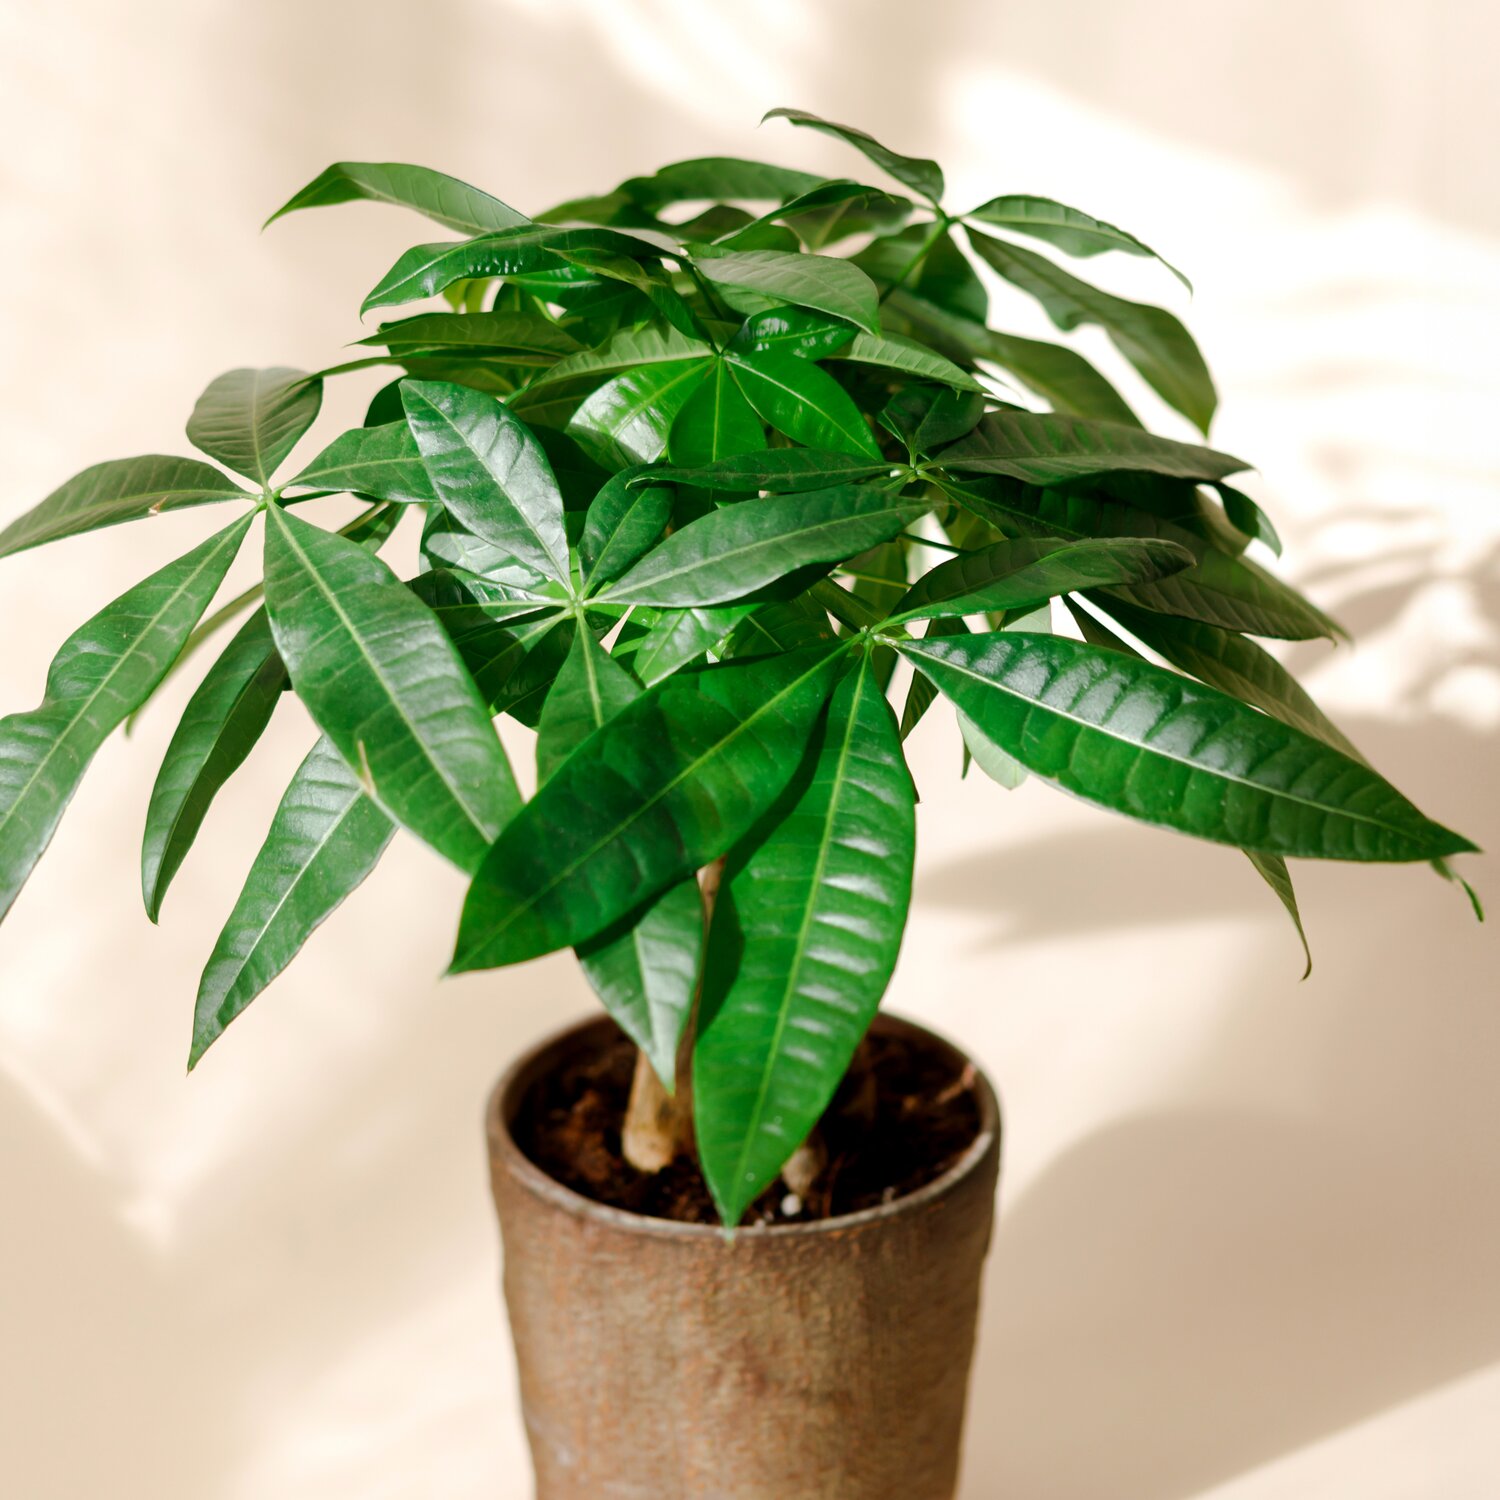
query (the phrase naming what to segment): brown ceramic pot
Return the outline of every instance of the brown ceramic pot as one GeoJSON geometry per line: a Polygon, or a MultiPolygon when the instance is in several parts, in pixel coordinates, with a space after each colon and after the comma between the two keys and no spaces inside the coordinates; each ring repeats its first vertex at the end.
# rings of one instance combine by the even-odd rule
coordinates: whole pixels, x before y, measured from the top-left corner
{"type": "MultiPolygon", "coordinates": [[[[546,1175],[519,1151],[510,1128],[534,1082],[579,1049],[596,1049],[614,1027],[604,1019],[564,1031],[523,1058],[499,1083],[486,1110],[493,1184],[504,1244],[504,1286],[518,1362],[523,1413],[535,1464],[538,1500],[953,1500],[983,1261],[990,1239],[1001,1139],[994,1091],[980,1075],[980,1136],[955,1166],[925,1187],[880,1208],[813,1223],[744,1229],[727,1242],[720,1229],[642,1217],[583,1198],[546,1175]]],[[[906,1022],[882,1016],[876,1026],[922,1039],[964,1062],[949,1044],[906,1022]]]]}

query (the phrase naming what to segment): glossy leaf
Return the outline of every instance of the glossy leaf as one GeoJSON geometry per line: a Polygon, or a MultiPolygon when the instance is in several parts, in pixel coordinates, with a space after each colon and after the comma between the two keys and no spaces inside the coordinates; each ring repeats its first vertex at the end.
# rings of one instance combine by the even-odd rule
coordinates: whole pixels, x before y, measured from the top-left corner
{"type": "Polygon", "coordinates": [[[698,660],[759,606],[753,603],[709,607],[695,607],[662,611],[656,624],[635,645],[630,655],[631,667],[643,685],[652,686],[698,660]]]}
{"type": "Polygon", "coordinates": [[[504,404],[491,397],[448,383],[407,381],[401,388],[407,419],[433,490],[443,505],[468,532],[567,587],[571,578],[561,495],[543,449],[527,427],[504,404]]]}
{"type": "Polygon", "coordinates": [[[726,869],[712,927],[693,1063],[694,1120],[699,1159],[725,1224],[733,1226],[819,1121],[877,1009],[895,966],[910,898],[915,842],[914,794],[895,723],[868,660],[836,688],[818,739],[767,833],[735,853],[726,869]]]}
{"type": "Polygon", "coordinates": [[[774,803],[794,773],[799,748],[808,741],[840,665],[839,657],[819,651],[716,666],[671,677],[612,719],[571,756],[505,829],[482,863],[464,905],[453,967],[454,972],[518,962],[592,938],[652,897],[728,851],[774,803]]]}
{"type": "Polygon", "coordinates": [[[1076,478],[1119,471],[1138,471],[1191,480],[1214,481],[1247,467],[1242,460],[1207,448],[1163,438],[1123,424],[1093,422],[1070,416],[1005,410],[988,413],[973,432],[935,456],[935,462],[951,470],[1005,475],[1036,485],[1054,484],[1076,478]]]}
{"type": "Polygon", "coordinates": [[[1303,948],[1306,962],[1302,978],[1310,977],[1313,965],[1312,955],[1289,870],[1284,857],[1255,850],[1245,850],[1246,855],[1253,867],[1282,904],[1293,924],[1303,948]]]}
{"type": "Polygon", "coordinates": [[[1430,821],[1370,768],[1214,689],[1199,686],[1163,668],[1061,637],[1000,632],[945,640],[901,643],[901,650],[996,743],[1036,774],[1089,801],[1136,818],[1211,840],[1283,856],[1389,861],[1422,860],[1473,848],[1468,840],[1430,821]]]}
{"type": "Polygon", "coordinates": [[[880,459],[880,448],[858,407],[839,383],[816,364],[792,355],[765,353],[746,361],[732,360],[733,376],[752,407],[769,424],[805,447],[851,453],[871,459],[880,459]]]}
{"type": "Polygon", "coordinates": [[[762,121],[780,117],[797,126],[805,126],[833,136],[853,146],[883,170],[933,204],[939,204],[944,190],[944,178],[941,168],[935,161],[907,156],[889,149],[863,130],[833,122],[799,109],[782,107],[767,112],[762,121]]]}
{"type": "Polygon", "coordinates": [[[269,485],[272,474],[315,420],[321,404],[322,382],[292,368],[234,369],[214,379],[198,400],[186,426],[188,439],[204,453],[263,486],[269,485]]]}
{"type": "Polygon", "coordinates": [[[1192,285],[1182,273],[1140,240],[1118,227],[1050,199],[1029,195],[1006,195],[989,200],[967,214],[965,218],[1039,238],[1076,257],[1089,257],[1111,250],[1158,260],[1191,293],[1192,285]]]}
{"type": "Polygon", "coordinates": [[[1235,488],[1221,483],[1218,488],[1226,516],[1230,523],[1246,537],[1263,542],[1275,556],[1280,557],[1283,544],[1274,526],[1261,508],[1252,498],[1235,488]]]}
{"type": "Polygon", "coordinates": [[[895,334],[876,337],[861,333],[837,353],[836,358],[894,369],[921,379],[938,381],[962,390],[979,392],[983,388],[972,376],[951,362],[914,341],[895,334]]]}
{"type": "Polygon", "coordinates": [[[912,454],[927,454],[971,432],[985,412],[985,400],[978,392],[925,385],[907,385],[896,393],[881,410],[878,418],[882,426],[899,438],[912,454]]]}
{"type": "Polygon", "coordinates": [[[819,491],[728,506],[692,522],[671,535],[599,596],[611,602],[675,607],[724,603],[745,596],[809,564],[834,562],[886,540],[925,512],[926,502],[903,500],[880,487],[845,485],[819,491]]]}
{"type": "Polygon", "coordinates": [[[403,420],[352,429],[337,437],[284,487],[302,487],[317,491],[350,492],[381,500],[402,503],[436,503],[438,498],[429,478],[421,453],[407,421],[403,420]]]}
{"type": "Polygon", "coordinates": [[[673,423],[668,441],[668,455],[673,463],[693,469],[709,465],[724,458],[765,450],[766,440],[761,422],[733,379],[727,360],[716,359],[706,379],[699,385],[673,423]]]}
{"type": "Polygon", "coordinates": [[[878,237],[852,257],[853,262],[883,286],[884,299],[904,293],[947,313],[983,326],[988,316],[989,293],[973,265],[948,232],[938,231],[931,224],[917,224],[891,235],[878,237]]]}
{"type": "Polygon", "coordinates": [[[592,458],[606,467],[616,469],[654,461],[663,454],[672,425],[709,372],[712,361],[697,359],[644,366],[618,376],[601,386],[580,405],[566,428],[592,458]]]}
{"type": "Polygon", "coordinates": [[[1161,397],[1206,433],[1218,402],[1209,371],[1193,339],[1176,317],[1162,309],[1112,296],[1070,275],[1039,254],[973,231],[969,238],[976,251],[1004,278],[1036,299],[1058,327],[1068,332],[1083,323],[1100,325],[1121,353],[1161,397]]]}
{"type": "Polygon", "coordinates": [[[713,348],[702,339],[689,337],[673,327],[648,326],[621,328],[596,349],[581,350],[560,361],[544,376],[534,382],[534,388],[555,381],[589,375],[613,375],[645,365],[707,358],[713,354],[713,348]]]}
{"type": "Polygon", "coordinates": [[[638,476],[653,481],[657,472],[631,468],[614,475],[601,487],[588,509],[577,547],[584,592],[591,592],[625,571],[659,541],[671,516],[672,496],[669,489],[653,482],[633,483],[638,476]]]}
{"type": "Polygon", "coordinates": [[[167,749],[150,798],[142,849],[142,894],[148,916],[156,922],[167,889],[196,838],[215,796],[245,759],[269,723],[288,678],[274,643],[264,608],[255,611],[205,675],[189,701],[167,749]]]}
{"type": "Polygon", "coordinates": [[[267,603],[275,641],[298,695],[366,788],[387,813],[462,868],[472,870],[521,801],[487,710],[447,635],[429,609],[378,560],[357,546],[272,507],[268,513],[266,556],[267,603]]]}
{"type": "Polygon", "coordinates": [[[162,455],[150,455],[95,464],[80,472],[0,531],[0,557],[73,535],[182,508],[227,500],[253,498],[221,471],[196,459],[162,455]]]}
{"type": "Polygon", "coordinates": [[[1168,575],[1193,565],[1193,553],[1176,543],[1144,538],[1102,538],[1068,542],[1057,539],[1025,538],[999,542],[983,549],[958,556],[926,573],[895,606],[892,622],[935,616],[960,617],[977,614],[1030,609],[1050,598],[1088,588],[1132,583],[1168,575]]]}
{"type": "Polygon", "coordinates": [[[48,672],[44,697],[37,709],[0,718],[0,918],[5,915],[47,844],[91,760],[108,735],[149,696],[171,665],[221,583],[253,519],[248,515],[128,590],[73,633],[55,655],[48,672]]]}
{"type": "Polygon", "coordinates": [[[869,277],[850,261],[809,253],[792,253],[767,250],[708,253],[707,247],[700,247],[694,261],[701,274],[717,285],[743,290],[777,301],[820,311],[848,322],[869,334],[879,333],[878,292],[869,277]]]}
{"type": "Polygon", "coordinates": [[[734,335],[729,347],[736,356],[744,358],[767,352],[789,354],[816,359],[832,354],[850,343],[858,334],[854,327],[840,319],[831,319],[796,307],[778,307],[747,318],[734,335]]]}
{"type": "Polygon", "coordinates": [[[972,760],[988,778],[1007,790],[1014,790],[1026,780],[1029,774],[1026,767],[989,738],[976,722],[961,710],[954,710],[967,753],[972,760]]]}
{"type": "Polygon", "coordinates": [[[411,208],[433,220],[459,232],[474,234],[528,224],[526,217],[494,197],[442,173],[402,163],[337,162],[326,169],[268,218],[267,225],[293,211],[363,199],[411,208]]]}
{"type": "Polygon", "coordinates": [[[894,466],[883,459],[876,461],[843,452],[806,447],[769,449],[725,458],[708,465],[696,467],[658,466],[651,471],[651,479],[709,489],[745,493],[763,490],[773,494],[794,493],[847,482],[890,475],[894,466]]]}
{"type": "Polygon", "coordinates": [[[370,874],[393,834],[395,826],[361,789],[359,781],[327,738],[321,738],[295,773],[202,975],[196,1000],[189,1068],[194,1067],[221,1033],[293,959],[316,928],[370,874]]]}
{"type": "Polygon", "coordinates": [[[570,333],[539,313],[489,312],[423,314],[381,325],[377,332],[358,342],[364,345],[381,345],[398,354],[425,351],[459,351],[503,353],[510,362],[523,366],[550,367],[554,361],[578,352],[581,345],[570,333]]]}
{"type": "Polygon", "coordinates": [[[540,718],[536,750],[538,784],[544,784],[559,766],[587,737],[640,696],[641,690],[627,671],[600,646],[590,630],[577,630],[569,654],[547,695],[540,718]]]}
{"type": "Polygon", "coordinates": [[[786,167],[738,158],[699,157],[667,165],[648,177],[635,177],[622,184],[620,190],[634,202],[654,210],[682,201],[709,200],[779,201],[790,199],[816,188],[825,180],[821,177],[786,167]]]}

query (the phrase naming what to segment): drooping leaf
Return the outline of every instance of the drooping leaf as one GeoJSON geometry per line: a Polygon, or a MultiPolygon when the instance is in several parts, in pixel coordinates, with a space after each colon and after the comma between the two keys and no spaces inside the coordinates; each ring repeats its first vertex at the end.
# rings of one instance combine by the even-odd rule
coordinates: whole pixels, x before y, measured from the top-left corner
{"type": "Polygon", "coordinates": [[[292,779],[201,978],[196,1002],[189,1065],[192,1069],[223,1031],[295,957],[313,931],[369,875],[394,833],[394,825],[367,795],[330,740],[321,737],[292,779]]]}
{"type": "Polygon", "coordinates": [[[1034,773],[1085,799],[1140,820],[1212,840],[1283,856],[1392,861],[1423,860],[1475,847],[1465,838],[1432,822],[1370,768],[1225,694],[1144,662],[1063,637],[999,632],[947,640],[900,643],[900,649],[997,743],[1034,773]]]}
{"type": "Polygon", "coordinates": [[[1193,564],[1193,553],[1176,543],[1144,538],[1099,538],[1068,542],[1060,539],[1024,538],[1004,541],[951,559],[928,572],[898,601],[891,616],[893,622],[933,616],[960,617],[985,613],[1030,609],[1048,599],[1087,588],[1126,584],[1167,576],[1193,564]]]}
{"type": "Polygon", "coordinates": [[[796,768],[797,748],[807,742],[841,663],[836,655],[820,651],[729,663],[671,677],[616,716],[576,751],[510,823],[485,858],[466,899],[452,969],[461,971],[513,963],[590,939],[652,897],[727,851],[778,798],[796,768]]]}
{"type": "Polygon", "coordinates": [[[526,217],[492,196],[447,175],[421,167],[399,163],[338,162],[327,168],[267,219],[266,225],[293,211],[363,199],[408,207],[458,232],[475,234],[528,224],[526,217]]]}
{"type": "Polygon", "coordinates": [[[879,334],[879,292],[868,276],[849,260],[809,253],[792,253],[767,250],[723,252],[699,245],[693,256],[698,270],[716,285],[743,290],[775,301],[820,311],[848,322],[869,334],[879,334]]]}
{"type": "Polygon", "coordinates": [[[0,718],[0,919],[4,916],[49,842],[90,761],[109,734],[148,697],[166,673],[221,583],[254,517],[248,515],[126,591],[72,634],[56,654],[48,671],[45,694],[37,709],[0,718]]]}
{"type": "Polygon", "coordinates": [[[711,931],[693,1065],[694,1121],[703,1170],[726,1225],[737,1224],[746,1207],[775,1176],[821,1117],[879,1005],[894,969],[910,897],[915,841],[915,798],[892,714],[868,659],[835,690],[824,725],[786,807],[763,837],[736,852],[726,870],[711,931]]]}
{"type": "Polygon", "coordinates": [[[566,428],[590,456],[607,468],[619,469],[655,461],[664,453],[671,426],[708,374],[712,361],[703,358],[643,366],[615,377],[592,393],[578,408],[566,428]]]}
{"type": "Polygon", "coordinates": [[[352,429],[338,436],[284,487],[302,487],[317,491],[348,492],[397,503],[437,503],[437,499],[416,441],[406,419],[383,424],[352,429]]]}
{"type": "Polygon", "coordinates": [[[1294,926],[1302,946],[1306,962],[1302,979],[1309,977],[1313,966],[1312,954],[1301,916],[1299,906],[1286,861],[1280,855],[1254,850],[1245,850],[1246,855],[1252,865],[1284,907],[1294,926]]]}
{"type": "Polygon", "coordinates": [[[159,454],[99,463],[80,472],[0,531],[0,557],[73,535],[185,507],[228,500],[253,498],[221,471],[196,459],[159,454]]]}
{"type": "Polygon", "coordinates": [[[716,359],[708,376],[696,389],[673,423],[668,441],[668,455],[673,464],[695,469],[726,458],[765,450],[766,442],[762,424],[733,379],[727,360],[716,359]]]}
{"type": "Polygon", "coordinates": [[[805,126],[840,139],[853,146],[883,170],[936,206],[940,201],[944,190],[943,171],[935,161],[907,156],[889,149],[863,130],[830,121],[800,109],[781,107],[767,112],[763,119],[784,118],[794,125],[805,126]]]}
{"type": "Polygon", "coordinates": [[[249,618],[204,677],[190,699],[165,754],[150,798],[142,849],[142,895],[149,918],[156,922],[164,895],[192,845],[216,794],[243,762],[265,729],[289,679],[274,644],[264,607],[249,618]]]}
{"type": "Polygon", "coordinates": [[[402,388],[407,419],[433,490],[443,505],[467,531],[566,587],[571,581],[561,493],[540,444],[521,420],[496,399],[448,383],[407,381],[402,388]]]}
{"type": "Polygon", "coordinates": [[[844,485],[820,491],[727,506],[680,528],[606,589],[601,598],[617,604],[635,603],[671,607],[725,603],[745,596],[807,565],[837,561],[886,540],[926,511],[926,502],[905,500],[880,487],[844,485]]]}
{"type": "Polygon", "coordinates": [[[1283,545],[1274,526],[1263,510],[1252,498],[1235,488],[1225,484],[1217,485],[1227,519],[1239,531],[1249,538],[1263,542],[1275,556],[1280,557],[1283,545]]]}
{"type": "Polygon", "coordinates": [[[693,468],[658,466],[651,471],[651,479],[708,489],[747,492],[763,490],[773,494],[794,493],[846,482],[889,475],[894,466],[884,460],[873,461],[846,453],[806,447],[771,449],[724,458],[712,464],[693,468]]]}
{"type": "Polygon", "coordinates": [[[1002,410],[988,413],[974,431],[935,456],[935,462],[951,470],[1005,475],[1035,485],[1048,485],[1090,475],[1122,471],[1138,471],[1191,480],[1216,480],[1247,467],[1243,461],[1211,449],[1159,437],[1135,427],[1056,414],[1002,410]]]}
{"type": "Polygon", "coordinates": [[[809,360],[783,354],[763,353],[750,360],[729,359],[734,377],[749,403],[766,422],[805,447],[848,453],[879,460],[880,450],[870,428],[852,399],[833,377],[809,360]]]}
{"type": "Polygon", "coordinates": [[[1043,256],[971,230],[970,241],[976,250],[1002,277],[1038,300],[1057,326],[1067,332],[1084,323],[1100,325],[1120,352],[1162,398],[1206,433],[1218,401],[1212,379],[1194,340],[1176,317],[1162,309],[1112,296],[1068,274],[1043,256]]]}
{"type": "Polygon", "coordinates": [[[267,513],[266,596],[275,642],[300,698],[381,808],[460,867],[471,871],[521,800],[487,710],[445,631],[428,608],[377,559],[358,546],[273,507],[267,513]]]}
{"type": "Polygon", "coordinates": [[[640,696],[641,690],[627,671],[602,648],[589,630],[578,630],[568,655],[542,707],[536,749],[538,783],[542,785],[588,736],[640,696]]]}
{"type": "Polygon", "coordinates": [[[1139,239],[1114,225],[1047,198],[1014,194],[993,198],[964,216],[965,220],[974,220],[1041,239],[1076,257],[1089,257],[1109,251],[1118,251],[1157,260],[1191,292],[1193,286],[1182,273],[1139,239]]]}
{"type": "Polygon", "coordinates": [[[289,368],[243,369],[232,370],[214,379],[199,398],[185,428],[190,442],[209,456],[264,486],[317,416],[322,399],[322,381],[289,368]]]}

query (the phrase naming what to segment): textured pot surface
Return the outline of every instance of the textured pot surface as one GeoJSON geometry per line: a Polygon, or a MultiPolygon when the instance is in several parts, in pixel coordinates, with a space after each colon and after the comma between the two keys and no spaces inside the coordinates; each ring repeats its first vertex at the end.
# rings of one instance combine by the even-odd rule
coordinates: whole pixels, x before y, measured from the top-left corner
{"type": "MultiPolygon", "coordinates": [[[[509,1129],[533,1082],[577,1049],[593,1049],[613,1030],[607,1019],[572,1029],[521,1060],[492,1094],[487,1115],[494,1192],[504,1240],[504,1286],[517,1353],[524,1416],[536,1467],[538,1500],[952,1500],[984,1257],[989,1243],[999,1159],[999,1115],[992,1089],[980,1075],[981,1133],[960,1162],[931,1184],[885,1207],[810,1224],[741,1230],[728,1243],[718,1229],[654,1220],[599,1205],[556,1183],[521,1154],[509,1129]]],[[[909,1023],[882,1016],[881,1029],[923,1036],[963,1066],[960,1054],[909,1023]]]]}

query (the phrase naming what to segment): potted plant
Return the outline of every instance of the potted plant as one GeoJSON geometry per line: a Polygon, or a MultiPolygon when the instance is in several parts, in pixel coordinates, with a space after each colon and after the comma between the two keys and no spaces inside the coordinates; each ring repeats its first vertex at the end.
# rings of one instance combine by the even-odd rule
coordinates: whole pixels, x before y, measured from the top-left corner
{"type": "Polygon", "coordinates": [[[234,370],[210,384],[186,424],[201,458],[149,456],[94,465],[0,532],[0,555],[189,505],[232,502],[236,519],[108,604],[61,646],[39,708],[0,720],[0,913],[10,907],[99,744],[210,638],[238,626],[201,677],[168,749],[146,813],[141,887],[153,921],[215,797],[291,691],[317,726],[198,985],[190,1068],[373,868],[399,825],[469,874],[451,969],[497,969],[571,946],[609,1016],[557,1037],[511,1068],[487,1117],[525,1409],[543,1500],[614,1496],[937,1500],[950,1496],[1000,1147],[990,1084],[959,1051],[912,1024],[875,1018],[898,955],[912,881],[917,798],[902,742],[935,702],[956,713],[968,763],[1008,788],[1033,775],[1109,810],[1243,849],[1301,931],[1288,858],[1443,862],[1473,845],[1425,816],[1368,765],[1257,638],[1337,637],[1340,627],[1250,555],[1280,548],[1270,521],[1231,481],[1246,465],[1210,447],[1151,434],[1111,383],[1074,349],[991,329],[987,275],[1038,301],[1061,330],[1096,324],[1154,392],[1206,435],[1217,398],[1199,349],[1173,314],[1098,291],[1051,255],[1161,257],[1123,230],[1047,199],[1011,194],[950,214],[939,167],[797,110],[774,112],[854,145],[902,191],[729,158],[684,161],[532,218],[461,182],[414,166],[338,163],[279,212],[366,198],[415,208],[456,235],[405,253],[364,300],[363,311],[447,301],[379,324],[361,356],[321,372],[234,370]],[[391,370],[356,427],[289,467],[330,377],[391,370]],[[494,726],[504,714],[535,730],[536,791],[524,798],[494,726]],[[209,613],[231,562],[259,522],[265,580],[209,613]],[[377,554],[408,516],[421,562],[403,579],[377,554]],[[309,518],[325,496],[355,496],[359,513],[337,530],[309,518]]]}

